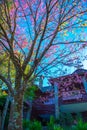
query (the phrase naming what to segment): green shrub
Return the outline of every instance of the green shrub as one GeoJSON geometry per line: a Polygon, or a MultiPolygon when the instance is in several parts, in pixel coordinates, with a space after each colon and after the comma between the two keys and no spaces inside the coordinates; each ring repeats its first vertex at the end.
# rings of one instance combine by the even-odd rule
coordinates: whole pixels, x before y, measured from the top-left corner
{"type": "Polygon", "coordinates": [[[58,120],[56,121],[54,117],[52,115],[50,118],[50,122],[49,120],[47,127],[48,125],[48,129],[46,130],[63,130],[63,128],[58,125],[57,126],[58,120]]]}
{"type": "Polygon", "coordinates": [[[58,126],[54,125],[54,129],[52,130],[62,130],[64,129],[60,126],[58,126]]]}
{"type": "Polygon", "coordinates": [[[26,130],[26,129],[29,130],[42,130],[42,127],[41,122],[40,122],[36,120],[33,121],[23,120],[23,129],[26,130]]]}
{"type": "Polygon", "coordinates": [[[87,130],[87,123],[83,122],[82,119],[80,119],[77,124],[73,130],[87,130]]]}
{"type": "Polygon", "coordinates": [[[52,117],[51,115],[50,120],[47,125],[48,126],[48,130],[54,130],[54,128],[55,120],[53,116],[52,117]]]}
{"type": "Polygon", "coordinates": [[[30,123],[29,128],[29,130],[42,130],[42,127],[41,122],[40,122],[36,120],[34,120],[34,121],[30,123]]]}

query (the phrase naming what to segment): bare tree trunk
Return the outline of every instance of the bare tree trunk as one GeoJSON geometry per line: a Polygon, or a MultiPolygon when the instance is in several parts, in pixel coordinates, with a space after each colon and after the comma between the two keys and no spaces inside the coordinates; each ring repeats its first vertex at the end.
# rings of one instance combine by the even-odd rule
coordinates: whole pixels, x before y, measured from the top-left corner
{"type": "Polygon", "coordinates": [[[3,111],[2,115],[1,128],[0,130],[4,130],[4,128],[5,120],[8,108],[10,100],[10,96],[8,96],[6,100],[6,101],[3,111]]]}
{"type": "Polygon", "coordinates": [[[23,94],[21,93],[22,94],[18,94],[14,97],[12,97],[11,105],[10,112],[9,122],[8,126],[8,130],[23,130],[22,124],[23,118],[23,94]]]}

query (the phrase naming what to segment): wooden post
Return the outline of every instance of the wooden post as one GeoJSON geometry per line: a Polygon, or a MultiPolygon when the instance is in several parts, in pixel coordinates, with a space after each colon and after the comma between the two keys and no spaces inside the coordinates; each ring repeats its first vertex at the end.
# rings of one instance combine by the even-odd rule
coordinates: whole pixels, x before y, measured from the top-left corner
{"type": "Polygon", "coordinates": [[[55,118],[58,119],[59,115],[59,109],[58,96],[58,83],[55,82],[54,85],[54,89],[55,101],[55,118]]]}
{"type": "Polygon", "coordinates": [[[86,92],[87,94],[87,82],[85,78],[81,79],[83,80],[83,84],[86,92]]]}

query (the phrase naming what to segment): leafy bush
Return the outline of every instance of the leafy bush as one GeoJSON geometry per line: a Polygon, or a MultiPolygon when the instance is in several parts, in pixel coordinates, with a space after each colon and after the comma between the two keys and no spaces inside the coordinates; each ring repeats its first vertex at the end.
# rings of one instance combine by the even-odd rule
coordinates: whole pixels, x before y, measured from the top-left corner
{"type": "Polygon", "coordinates": [[[42,130],[42,127],[41,122],[40,122],[36,120],[34,120],[34,121],[30,123],[29,130],[42,130]]]}
{"type": "Polygon", "coordinates": [[[52,130],[62,130],[64,129],[60,126],[58,126],[54,125],[54,129],[52,130]]]}
{"type": "Polygon", "coordinates": [[[74,129],[75,130],[87,130],[87,123],[83,122],[82,119],[80,119],[74,129]]]}
{"type": "Polygon", "coordinates": [[[33,121],[23,120],[23,126],[24,130],[27,130],[25,129],[30,130],[42,130],[42,126],[40,122],[36,120],[33,121]]]}
{"type": "Polygon", "coordinates": [[[57,126],[57,122],[53,116],[52,117],[51,115],[50,120],[47,125],[48,126],[48,130],[63,130],[63,128],[58,125],[57,126]]]}
{"type": "Polygon", "coordinates": [[[53,116],[52,117],[51,115],[50,120],[47,125],[48,126],[48,130],[54,130],[54,128],[55,120],[53,116]]]}

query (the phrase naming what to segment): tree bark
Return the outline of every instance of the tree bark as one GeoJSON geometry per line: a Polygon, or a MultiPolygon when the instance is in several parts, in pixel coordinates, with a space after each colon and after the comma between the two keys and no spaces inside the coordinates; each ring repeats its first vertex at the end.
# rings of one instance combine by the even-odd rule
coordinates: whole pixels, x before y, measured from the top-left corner
{"type": "Polygon", "coordinates": [[[0,130],[4,130],[4,128],[5,120],[8,108],[10,100],[10,96],[8,96],[6,100],[6,101],[3,111],[2,115],[1,128],[0,130]]]}
{"type": "Polygon", "coordinates": [[[10,114],[8,128],[8,130],[23,130],[22,124],[23,118],[23,94],[21,93],[22,94],[18,94],[14,97],[12,97],[11,103],[10,114]]]}

